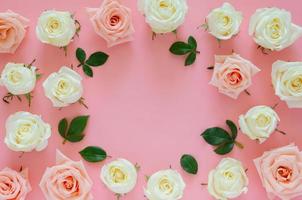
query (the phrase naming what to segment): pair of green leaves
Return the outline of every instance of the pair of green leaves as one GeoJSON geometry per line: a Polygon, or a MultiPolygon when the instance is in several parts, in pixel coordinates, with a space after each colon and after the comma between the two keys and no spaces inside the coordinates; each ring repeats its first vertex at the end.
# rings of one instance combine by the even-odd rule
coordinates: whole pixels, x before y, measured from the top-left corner
{"type": "Polygon", "coordinates": [[[84,159],[89,162],[96,163],[94,162],[99,162],[104,160],[108,157],[106,151],[99,147],[95,146],[88,146],[79,152],[83,159],[84,159]]]}
{"type": "Polygon", "coordinates": [[[237,136],[238,134],[238,130],[236,125],[232,121],[228,120],[226,122],[231,132],[229,134],[226,130],[219,127],[215,127],[206,129],[201,135],[207,143],[211,145],[216,147],[214,151],[218,154],[220,155],[224,155],[232,151],[232,150],[235,144],[236,145],[241,148],[243,148],[243,145],[236,141],[237,136]]]}
{"type": "Polygon", "coordinates": [[[196,160],[193,156],[188,154],[185,154],[181,157],[180,162],[181,166],[183,169],[185,171],[190,174],[194,174],[194,175],[198,173],[198,164],[196,160]]]}
{"type": "Polygon", "coordinates": [[[197,43],[196,39],[192,36],[189,36],[187,43],[182,41],[178,41],[172,44],[172,45],[169,50],[172,54],[177,55],[187,55],[185,62],[185,66],[191,65],[195,62],[196,58],[196,55],[200,53],[201,52],[197,51],[197,43]]]}
{"type": "Polygon", "coordinates": [[[61,120],[60,121],[58,127],[59,134],[64,138],[64,142],[68,141],[73,143],[81,141],[83,139],[85,135],[83,133],[86,127],[89,117],[90,116],[78,116],[74,118],[73,118],[69,126],[67,119],[65,118],[61,120]]]}
{"type": "Polygon", "coordinates": [[[81,63],[77,66],[80,67],[82,67],[83,71],[87,76],[92,77],[93,77],[93,72],[92,67],[98,67],[106,63],[106,62],[108,58],[110,56],[103,52],[95,52],[89,56],[87,60],[86,59],[86,52],[81,48],[77,48],[76,52],[76,56],[77,60],[81,63]]]}

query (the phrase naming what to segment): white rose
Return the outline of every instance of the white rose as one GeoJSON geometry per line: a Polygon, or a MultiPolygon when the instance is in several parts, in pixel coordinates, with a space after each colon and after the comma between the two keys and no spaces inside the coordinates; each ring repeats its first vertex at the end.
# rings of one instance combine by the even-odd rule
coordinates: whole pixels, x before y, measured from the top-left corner
{"type": "Polygon", "coordinates": [[[71,69],[65,66],[64,66],[57,72],[55,72],[49,75],[49,77],[44,81],[43,86],[45,94],[52,102],[54,107],[64,107],[76,102],[79,101],[82,96],[83,93],[82,78],[78,73],[71,69]]]}
{"type": "Polygon", "coordinates": [[[188,10],[188,6],[187,5],[186,0],[138,0],[138,8],[141,13],[145,15],[146,21],[150,26],[151,27],[153,32],[156,33],[166,33],[174,31],[182,24],[183,24],[188,10]]]}
{"type": "Polygon", "coordinates": [[[220,200],[224,200],[231,199],[235,198],[248,191],[248,178],[242,165],[240,161],[230,158],[223,158],[214,170],[210,171],[208,178],[208,191],[215,199],[220,200]]]}
{"type": "Polygon", "coordinates": [[[50,125],[44,122],[40,116],[32,114],[28,112],[17,112],[17,113],[10,115],[6,121],[6,126],[5,124],[6,131],[6,135],[4,141],[8,147],[10,149],[14,151],[29,152],[34,151],[32,150],[40,151],[46,148],[48,144],[48,139],[51,135],[51,129],[50,125]]]}
{"type": "Polygon", "coordinates": [[[239,118],[239,125],[242,132],[247,135],[250,139],[254,140],[258,140],[261,144],[263,142],[276,130],[278,123],[280,120],[277,113],[270,107],[266,106],[255,106],[250,109],[245,115],[240,115],[239,118]]]}
{"type": "Polygon", "coordinates": [[[294,62],[276,61],[272,66],[272,82],[275,89],[275,94],[280,97],[281,100],[286,101],[287,104],[289,108],[302,108],[302,62],[294,62]]]}
{"type": "Polygon", "coordinates": [[[292,23],[291,13],[285,10],[277,8],[263,8],[257,10],[252,16],[250,20],[249,29],[249,35],[253,36],[255,42],[259,45],[267,49],[279,51],[293,44],[302,34],[302,27],[296,25],[292,23]]]}
{"type": "Polygon", "coordinates": [[[53,45],[59,47],[64,47],[68,45],[70,43],[74,36],[76,32],[76,26],[75,21],[72,17],[71,13],[62,11],[48,10],[49,11],[44,11],[39,17],[36,29],[36,34],[39,40],[44,43],[53,45]]]}
{"type": "Polygon", "coordinates": [[[235,10],[235,8],[229,3],[223,3],[222,7],[212,10],[210,14],[206,17],[207,28],[210,34],[211,34],[215,37],[221,40],[227,40],[231,38],[233,36],[239,33],[241,22],[242,24],[243,17],[241,13],[241,12],[235,10]]]}
{"type": "Polygon", "coordinates": [[[117,194],[124,194],[128,193],[133,190],[137,182],[137,170],[135,166],[132,163],[125,159],[118,159],[116,160],[111,162],[103,166],[101,170],[101,176],[100,174],[101,179],[108,189],[117,194]]]}
{"type": "Polygon", "coordinates": [[[4,85],[9,92],[14,95],[21,95],[29,93],[34,89],[36,82],[36,67],[31,66],[30,68],[27,67],[23,64],[11,63],[7,63],[3,70],[1,74],[0,83],[2,85],[4,85]]]}
{"type": "Polygon", "coordinates": [[[144,192],[146,197],[150,200],[178,200],[182,198],[185,187],[186,186],[181,176],[178,172],[174,170],[168,169],[169,170],[165,170],[159,171],[153,174],[148,180],[147,187],[144,192]]]}

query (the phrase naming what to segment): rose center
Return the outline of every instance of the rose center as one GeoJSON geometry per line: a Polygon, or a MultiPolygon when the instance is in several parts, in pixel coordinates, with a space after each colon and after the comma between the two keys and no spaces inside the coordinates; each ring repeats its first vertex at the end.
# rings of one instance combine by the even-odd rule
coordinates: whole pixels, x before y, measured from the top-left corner
{"type": "Polygon", "coordinates": [[[284,182],[282,183],[287,183],[289,182],[291,178],[293,173],[292,171],[293,170],[287,167],[281,166],[277,169],[277,172],[279,176],[279,181],[284,182]]]}
{"type": "Polygon", "coordinates": [[[299,76],[297,77],[293,80],[291,82],[291,87],[293,91],[297,92],[301,92],[302,90],[302,76],[299,76]]]}
{"type": "Polygon", "coordinates": [[[268,125],[270,123],[271,119],[270,117],[263,114],[261,114],[256,118],[256,122],[259,127],[264,127],[268,125]]]}
{"type": "Polygon", "coordinates": [[[116,167],[112,167],[110,170],[110,174],[114,183],[122,183],[126,181],[127,180],[127,176],[120,168],[116,167]]]}
{"type": "Polygon", "coordinates": [[[173,184],[172,185],[168,178],[165,177],[163,178],[159,181],[159,189],[165,193],[167,194],[171,194],[172,193],[174,189],[173,184]]]}
{"type": "Polygon", "coordinates": [[[22,74],[19,72],[15,70],[12,70],[8,75],[8,79],[13,83],[15,84],[21,81],[22,79],[22,74]]]}
{"type": "Polygon", "coordinates": [[[69,191],[73,189],[74,185],[74,181],[72,177],[70,176],[66,178],[65,179],[63,182],[64,188],[69,191]]]}
{"type": "Polygon", "coordinates": [[[51,33],[55,32],[59,29],[60,25],[60,21],[56,19],[50,19],[47,25],[47,29],[49,33],[51,33]]]}
{"type": "Polygon", "coordinates": [[[234,71],[233,71],[227,74],[227,82],[231,85],[235,85],[239,84],[242,80],[242,75],[236,70],[234,71]]]}
{"type": "Polygon", "coordinates": [[[19,144],[21,143],[25,135],[26,135],[31,132],[31,124],[27,123],[25,124],[21,124],[17,130],[15,138],[16,143],[19,144]]]}
{"type": "Polygon", "coordinates": [[[270,24],[269,28],[271,32],[271,37],[274,39],[276,39],[280,37],[281,33],[281,23],[279,18],[274,18],[272,21],[271,26],[270,24]]]}
{"type": "Polygon", "coordinates": [[[225,171],[223,174],[223,176],[227,179],[232,180],[234,176],[234,174],[230,171],[225,171]]]}
{"type": "Polygon", "coordinates": [[[110,20],[110,25],[112,26],[116,26],[120,21],[120,16],[116,15],[115,15],[111,17],[110,20]]]}

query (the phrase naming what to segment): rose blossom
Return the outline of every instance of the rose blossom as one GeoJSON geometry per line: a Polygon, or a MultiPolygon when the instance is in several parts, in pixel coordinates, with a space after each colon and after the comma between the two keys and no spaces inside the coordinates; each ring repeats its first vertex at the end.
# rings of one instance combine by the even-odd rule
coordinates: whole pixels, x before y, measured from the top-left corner
{"type": "Polygon", "coordinates": [[[145,17],[146,22],[149,24],[151,28],[154,33],[167,33],[171,32],[176,31],[178,27],[184,23],[188,10],[188,6],[186,0],[138,0],[138,9],[145,17]]]}
{"type": "Polygon", "coordinates": [[[51,167],[47,168],[42,178],[40,183],[40,187],[44,195],[47,200],[92,200],[93,198],[90,192],[92,187],[92,182],[81,160],[77,162],[71,160],[64,155],[59,151],[57,149],[56,156],[56,165],[51,167]]]}
{"type": "Polygon", "coordinates": [[[25,28],[28,26],[29,20],[22,16],[9,10],[8,11],[0,13],[0,53],[14,53],[19,46],[23,39],[24,39],[26,32],[25,28]]]}
{"type": "Polygon", "coordinates": [[[235,9],[230,3],[224,3],[221,7],[213,9],[210,13],[206,18],[206,23],[209,33],[213,35],[215,37],[220,40],[227,40],[239,33],[241,23],[242,23],[243,18],[242,13],[236,10],[235,9]]]}
{"type": "Polygon", "coordinates": [[[256,66],[249,61],[241,57],[237,54],[233,54],[228,56],[215,56],[215,61],[214,72],[210,83],[218,88],[220,92],[232,98],[236,99],[242,91],[246,90],[252,83],[252,76],[261,71],[256,66]]]}
{"type": "Polygon", "coordinates": [[[274,87],[275,91],[275,94],[282,100],[286,102],[289,108],[302,108],[302,62],[288,62],[277,60],[272,66],[272,83],[274,87]]]}
{"type": "Polygon", "coordinates": [[[90,18],[90,20],[96,33],[106,40],[109,47],[126,42],[131,41],[133,38],[134,29],[132,24],[131,11],[130,9],[121,4],[119,0],[104,0],[100,8],[87,8],[87,12],[90,18]]]}
{"type": "Polygon", "coordinates": [[[0,199],[3,200],[25,200],[27,195],[31,190],[31,188],[30,184],[28,180],[28,170],[24,169],[20,172],[18,172],[9,168],[4,168],[0,173],[0,199]]]}
{"type": "Polygon", "coordinates": [[[244,168],[241,162],[235,159],[231,158],[223,158],[219,163],[215,169],[211,170],[208,176],[208,191],[215,199],[220,200],[224,200],[236,198],[243,194],[247,193],[249,181],[244,168]]]}
{"type": "Polygon", "coordinates": [[[259,45],[267,49],[279,51],[292,45],[298,38],[302,36],[302,27],[292,23],[291,13],[283,9],[276,8],[275,6],[271,8],[265,8],[257,9],[255,13],[251,17],[249,27],[249,35],[253,37],[254,41],[259,45]]]}
{"type": "Polygon", "coordinates": [[[302,195],[302,180],[301,176],[302,172],[302,152],[299,151],[298,147],[293,144],[292,144],[266,152],[260,157],[254,160],[258,173],[261,179],[262,183],[268,194],[268,198],[271,200],[275,199],[275,197],[285,200],[289,200],[302,195]]]}
{"type": "Polygon", "coordinates": [[[267,139],[268,139],[271,134],[277,129],[278,123],[280,119],[278,115],[271,107],[267,106],[255,106],[248,110],[248,112],[244,114],[239,116],[239,125],[242,133],[246,134],[249,138],[253,140],[257,140],[261,143],[262,143],[267,139]]]}

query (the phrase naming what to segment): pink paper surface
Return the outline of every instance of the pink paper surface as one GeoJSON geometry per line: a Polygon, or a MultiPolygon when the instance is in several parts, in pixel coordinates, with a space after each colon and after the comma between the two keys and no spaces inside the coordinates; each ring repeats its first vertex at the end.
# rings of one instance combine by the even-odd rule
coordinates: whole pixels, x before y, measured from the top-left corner
{"type": "MultiPolygon", "coordinates": [[[[289,10],[292,14],[293,22],[302,26],[301,0],[234,0],[228,1],[245,14],[240,34],[235,38],[221,44],[221,49],[214,38],[201,29],[197,29],[211,9],[219,6],[225,1],[215,0],[188,0],[189,10],[185,23],[178,31],[177,37],[173,34],[159,36],[152,42],[151,32],[142,15],[138,12],[135,0],[124,0],[123,3],[132,9],[135,31],[134,41],[108,49],[104,40],[94,33],[92,26],[85,11],[85,7],[98,7],[102,1],[92,0],[53,0],[49,1],[33,0],[1,0],[1,11],[12,10],[30,19],[30,25],[25,39],[15,54],[0,54],[0,64],[2,68],[7,62],[15,62],[30,63],[34,58],[38,59],[35,64],[43,75],[34,92],[33,106],[29,109],[25,101],[19,103],[16,99],[10,106],[0,101],[0,125],[2,133],[0,140],[0,168],[9,167],[19,170],[20,166],[28,167],[31,184],[33,188],[27,199],[34,200],[44,199],[38,184],[46,167],[55,164],[55,152],[57,148],[74,160],[82,159],[77,152],[89,145],[102,146],[112,158],[97,164],[84,163],[94,183],[93,192],[95,199],[113,200],[116,198],[101,182],[99,178],[100,169],[104,163],[120,157],[125,158],[141,166],[138,183],[136,189],[122,198],[126,200],[144,200],[143,187],[147,184],[144,177],[162,169],[168,169],[170,165],[181,173],[187,185],[183,200],[212,199],[205,188],[201,183],[206,183],[208,172],[215,167],[222,157],[213,153],[212,147],[206,144],[200,136],[203,130],[212,126],[223,126],[226,118],[237,122],[239,115],[246,112],[250,107],[263,104],[271,106],[280,103],[276,109],[281,119],[279,129],[288,132],[286,136],[275,132],[265,143],[260,145],[240,133],[238,139],[246,147],[242,150],[236,148],[228,156],[241,160],[248,171],[250,181],[248,193],[238,198],[244,200],[267,199],[266,195],[252,160],[267,150],[294,142],[302,149],[301,130],[302,126],[301,122],[302,110],[296,109],[288,109],[285,103],[280,101],[274,94],[270,76],[272,63],[278,59],[289,61],[302,61],[302,38],[286,50],[265,55],[261,52],[248,34],[248,26],[249,18],[257,8],[275,6],[289,10]],[[88,111],[77,104],[60,110],[53,108],[50,101],[45,97],[42,88],[42,82],[52,72],[56,71],[63,65],[78,65],[74,54],[76,47],[83,47],[89,54],[100,49],[110,55],[109,61],[102,67],[94,69],[95,77],[91,79],[84,76],[81,70],[76,68],[84,77],[84,97],[89,107],[88,111]],[[6,147],[3,141],[5,133],[5,120],[10,114],[23,110],[42,115],[43,119],[52,125],[53,133],[47,149],[41,152],[26,153],[19,159],[20,153],[13,152],[6,147]],[[213,73],[205,68],[213,64],[215,54],[230,54],[233,49],[243,57],[250,60],[262,70],[253,80],[253,85],[249,88],[250,96],[243,93],[236,101],[219,93],[216,88],[208,84],[213,73]],[[68,56],[65,58],[63,51],[57,48],[43,44],[36,39],[35,30],[37,19],[41,12],[48,9],[67,10],[73,12],[82,25],[80,36],[68,48],[68,56]],[[64,117],[70,118],[82,114],[87,114],[91,116],[84,141],[75,144],[67,143],[63,145],[57,130],[58,121],[64,117]],[[169,47],[177,38],[184,40],[191,34],[198,40],[199,49],[201,53],[192,67],[183,67],[184,59],[170,54],[169,47]],[[185,153],[193,154],[199,161],[199,172],[197,176],[191,176],[182,171],[179,162],[180,156],[185,153]]],[[[7,93],[3,86],[0,90],[1,97],[7,93]]]]}

